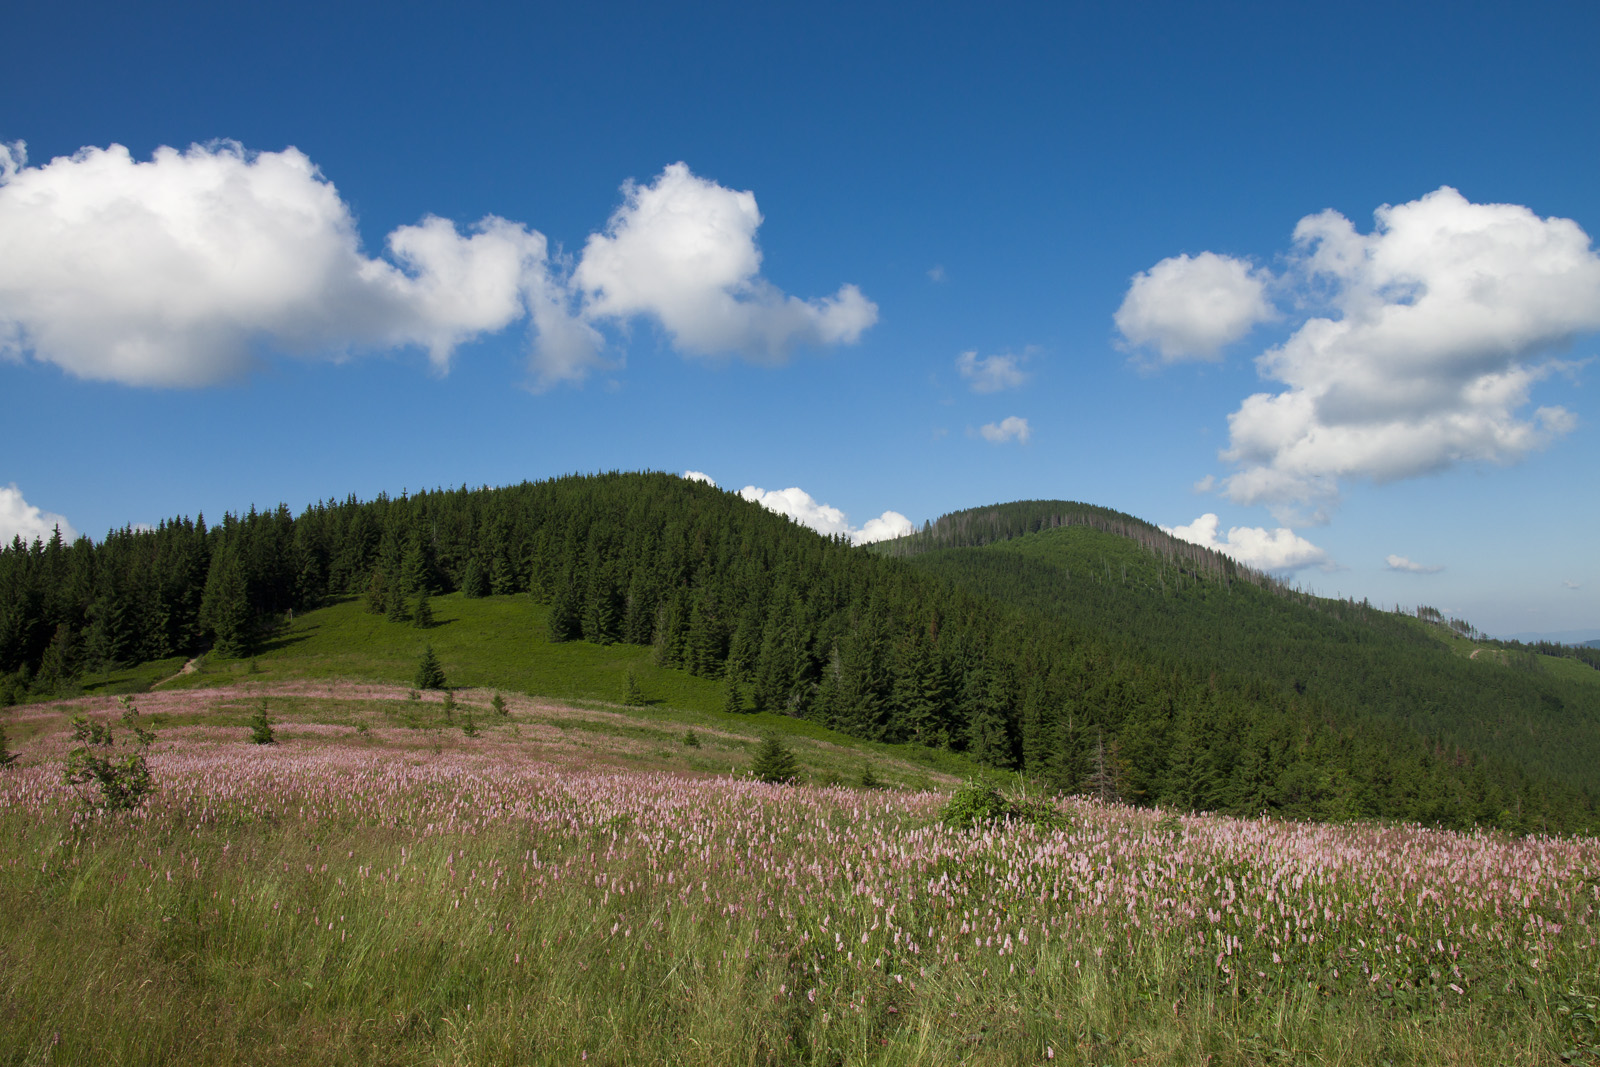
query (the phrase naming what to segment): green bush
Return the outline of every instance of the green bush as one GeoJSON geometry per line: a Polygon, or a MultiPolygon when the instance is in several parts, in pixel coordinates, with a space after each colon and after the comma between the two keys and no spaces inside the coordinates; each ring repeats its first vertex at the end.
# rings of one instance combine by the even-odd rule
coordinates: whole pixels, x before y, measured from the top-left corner
{"type": "Polygon", "coordinates": [[[1043,830],[1064,829],[1068,821],[1048,798],[1023,795],[1015,798],[1005,797],[994,782],[983,778],[969,778],[956,789],[941,812],[941,822],[954,829],[965,830],[980,824],[1009,820],[1028,824],[1043,830]]]}
{"type": "Polygon", "coordinates": [[[137,808],[155,788],[145,756],[146,751],[155,739],[154,733],[140,726],[139,714],[130,697],[124,697],[122,721],[134,734],[133,749],[119,754],[113,728],[80,715],[72,718],[74,738],[80,744],[69,752],[64,775],[66,783],[73,786],[92,786],[94,791],[79,794],[90,808],[118,811],[137,808]]]}

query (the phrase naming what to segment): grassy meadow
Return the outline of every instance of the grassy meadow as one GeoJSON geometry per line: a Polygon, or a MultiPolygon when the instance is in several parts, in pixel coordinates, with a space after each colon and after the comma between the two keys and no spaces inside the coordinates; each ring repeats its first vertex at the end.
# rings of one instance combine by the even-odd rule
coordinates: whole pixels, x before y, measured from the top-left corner
{"type": "Polygon", "coordinates": [[[867,744],[804,723],[722,711],[722,685],[653,668],[647,648],[548,644],[526,599],[439,600],[440,626],[422,633],[342,604],[303,616],[253,660],[208,662],[135,698],[157,736],[148,756],[156,791],[133,812],[99,813],[63,778],[74,713],[108,723],[127,744],[110,684],[72,700],[0,711],[18,761],[0,773],[0,1064],[1168,1064],[1600,1064],[1600,841],[1455,833],[1404,826],[1333,826],[1162,813],[1065,799],[1058,828],[1005,823],[958,832],[939,821],[949,789],[974,769],[955,755],[867,744]],[[801,761],[799,785],[762,785],[744,774],[760,737],[777,731],[801,761]],[[418,693],[407,684],[423,643],[430,641],[457,691],[418,693]],[[251,745],[249,719],[265,707],[276,743],[251,745]],[[630,669],[651,704],[619,704],[630,669]]]}

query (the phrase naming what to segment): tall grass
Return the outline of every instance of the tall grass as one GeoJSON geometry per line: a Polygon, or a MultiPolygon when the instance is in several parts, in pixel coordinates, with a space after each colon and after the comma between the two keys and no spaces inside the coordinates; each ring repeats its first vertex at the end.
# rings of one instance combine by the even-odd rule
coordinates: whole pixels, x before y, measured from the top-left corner
{"type": "Polygon", "coordinates": [[[1592,1000],[1600,991],[1600,842],[1449,834],[1408,827],[1341,827],[1184,817],[1070,801],[1060,832],[1007,824],[957,831],[941,825],[939,793],[761,785],[747,780],[552,763],[508,726],[434,749],[405,727],[382,725],[361,737],[345,726],[281,718],[279,746],[247,745],[241,708],[238,727],[167,727],[150,760],[160,791],[141,811],[113,816],[87,814],[60,782],[58,734],[39,729],[20,766],[0,776],[0,1056],[5,1063],[1170,1063],[1545,1063],[1600,1054],[1592,1000]]]}

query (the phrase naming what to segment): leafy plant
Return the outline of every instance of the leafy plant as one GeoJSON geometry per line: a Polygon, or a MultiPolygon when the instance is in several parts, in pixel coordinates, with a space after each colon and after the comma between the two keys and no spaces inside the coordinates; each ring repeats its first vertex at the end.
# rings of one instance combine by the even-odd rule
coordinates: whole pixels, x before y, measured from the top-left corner
{"type": "Polygon", "coordinates": [[[145,753],[156,738],[154,733],[140,726],[139,712],[129,697],[123,697],[121,722],[133,733],[132,750],[119,749],[111,726],[77,715],[72,720],[74,738],[79,744],[69,752],[64,775],[67,784],[78,787],[91,786],[93,791],[79,794],[90,807],[107,810],[128,810],[139,806],[154,789],[154,781],[149,770],[145,753]]]}
{"type": "Polygon", "coordinates": [[[758,780],[770,783],[791,783],[798,775],[799,769],[796,757],[777,737],[769,735],[763,742],[752,763],[750,773],[758,780]]]}
{"type": "Polygon", "coordinates": [[[991,780],[973,777],[966,780],[955,790],[941,812],[941,820],[946,826],[956,829],[968,829],[980,823],[1000,820],[1011,814],[1011,805],[991,780]]]}
{"type": "Polygon", "coordinates": [[[992,780],[970,777],[955,790],[941,812],[941,821],[950,828],[965,830],[982,823],[1010,820],[1029,824],[1043,830],[1059,829],[1067,825],[1067,820],[1048,798],[1023,794],[1013,798],[1006,797],[992,780]]]}

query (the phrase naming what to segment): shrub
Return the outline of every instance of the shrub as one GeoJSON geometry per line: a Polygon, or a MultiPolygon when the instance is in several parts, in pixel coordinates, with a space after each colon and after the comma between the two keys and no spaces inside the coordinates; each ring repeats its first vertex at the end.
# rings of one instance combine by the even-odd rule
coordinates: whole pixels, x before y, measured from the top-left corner
{"type": "Polygon", "coordinates": [[[701,747],[701,743],[698,736],[691,727],[683,735],[682,742],[685,746],[695,748],[701,747]]]}
{"type": "Polygon", "coordinates": [[[137,709],[127,696],[121,701],[124,711],[121,720],[134,734],[133,750],[120,753],[111,727],[79,715],[72,719],[74,738],[80,744],[69,752],[64,775],[66,783],[73,786],[93,786],[95,791],[79,794],[89,807],[107,810],[128,810],[139,806],[155,787],[144,753],[155,740],[154,733],[141,727],[137,709]]]}
{"type": "Polygon", "coordinates": [[[763,742],[755,757],[751,767],[751,775],[761,781],[771,783],[790,783],[797,777],[799,769],[796,757],[783,743],[773,736],[768,736],[763,742]]]}
{"type": "Polygon", "coordinates": [[[1065,827],[1068,821],[1048,798],[1024,795],[1014,798],[1005,797],[994,782],[979,778],[970,778],[954,791],[941,813],[941,821],[951,828],[965,830],[979,824],[1007,820],[1026,823],[1042,830],[1053,830],[1065,827]]]}

